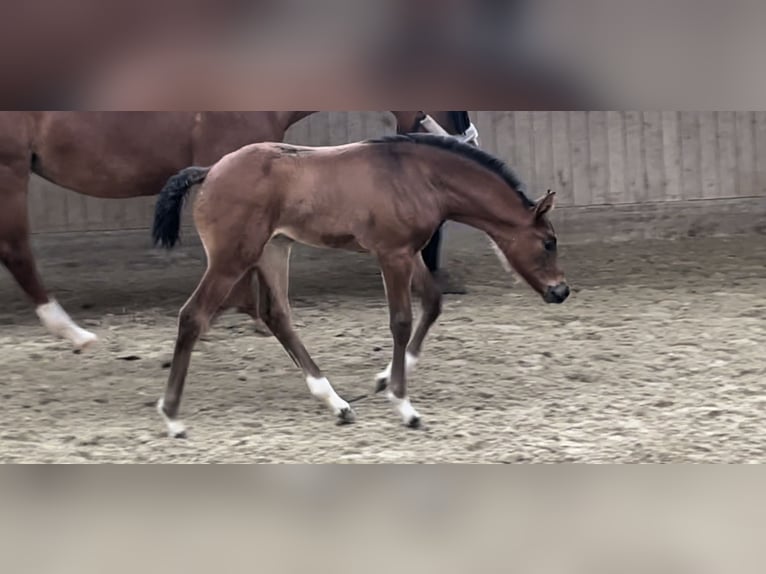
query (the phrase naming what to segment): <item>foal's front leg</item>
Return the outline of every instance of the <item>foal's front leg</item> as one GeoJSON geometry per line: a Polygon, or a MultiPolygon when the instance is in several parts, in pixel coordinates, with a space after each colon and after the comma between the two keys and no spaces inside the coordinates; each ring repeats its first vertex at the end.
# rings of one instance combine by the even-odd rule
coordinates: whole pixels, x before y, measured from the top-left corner
{"type": "Polygon", "coordinates": [[[393,357],[390,368],[388,390],[387,396],[392,403],[396,412],[400,415],[405,425],[412,428],[418,428],[420,424],[420,416],[411,404],[407,395],[406,382],[406,351],[412,332],[412,315],[410,290],[413,272],[413,256],[408,253],[402,253],[379,258],[385,284],[389,307],[390,317],[390,326],[394,344],[393,357]]]}
{"type": "MultiPolygon", "coordinates": [[[[422,310],[422,314],[414,334],[408,345],[405,357],[405,373],[407,377],[411,375],[420,358],[424,340],[432,326],[441,314],[442,304],[442,292],[435,282],[422,256],[415,256],[414,261],[414,268],[412,281],[414,290],[420,297],[422,310]]],[[[386,369],[376,376],[376,393],[383,391],[387,388],[391,375],[392,363],[389,363],[386,369]]]]}

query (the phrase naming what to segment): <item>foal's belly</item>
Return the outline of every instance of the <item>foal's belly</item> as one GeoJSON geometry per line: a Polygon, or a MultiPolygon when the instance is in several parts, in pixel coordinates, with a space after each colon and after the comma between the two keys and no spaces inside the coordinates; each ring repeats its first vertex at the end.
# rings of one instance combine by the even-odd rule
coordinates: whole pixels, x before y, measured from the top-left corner
{"type": "Polygon", "coordinates": [[[318,248],[340,249],[349,251],[360,252],[368,252],[358,241],[354,234],[346,232],[321,232],[317,230],[305,229],[298,229],[288,226],[283,226],[276,229],[271,237],[282,235],[302,244],[318,248]]]}

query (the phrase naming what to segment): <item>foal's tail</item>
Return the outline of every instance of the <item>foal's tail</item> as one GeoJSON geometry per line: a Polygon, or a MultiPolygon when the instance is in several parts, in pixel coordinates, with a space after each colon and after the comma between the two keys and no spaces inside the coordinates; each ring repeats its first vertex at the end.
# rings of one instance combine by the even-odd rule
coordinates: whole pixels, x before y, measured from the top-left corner
{"type": "Polygon", "coordinates": [[[178,240],[180,235],[180,229],[181,213],[184,201],[190,190],[193,186],[204,181],[211,168],[188,167],[168,179],[160,194],[156,204],[152,234],[155,245],[159,244],[168,249],[172,248],[178,240]]]}

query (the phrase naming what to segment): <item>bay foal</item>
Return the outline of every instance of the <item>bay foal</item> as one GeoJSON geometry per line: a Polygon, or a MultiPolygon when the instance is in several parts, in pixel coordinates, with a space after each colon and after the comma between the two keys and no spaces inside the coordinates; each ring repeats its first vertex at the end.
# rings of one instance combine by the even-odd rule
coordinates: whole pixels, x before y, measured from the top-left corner
{"type": "Polygon", "coordinates": [[[197,288],[180,311],[177,340],[165,395],[157,405],[171,436],[185,437],[185,426],[177,417],[192,350],[234,285],[253,268],[259,275],[261,316],[304,375],[312,394],[326,403],[340,423],[353,422],[354,414],[348,403],[339,396],[309,354],[291,324],[288,297],[288,264],[291,245],[296,241],[313,246],[369,252],[376,257],[382,272],[388,302],[394,347],[391,365],[378,377],[378,390],[384,390],[406,426],[417,427],[421,419],[408,397],[405,379],[419,358],[426,334],[441,312],[441,296],[419,253],[445,218],[467,224],[487,233],[505,260],[549,303],[562,303],[570,291],[557,264],[555,233],[546,215],[554,205],[554,194],[550,192],[536,203],[527,198],[518,179],[504,163],[477,148],[446,137],[413,133],[334,147],[314,148],[271,143],[250,145],[228,155],[209,168],[189,167],[170,179],[157,200],[153,233],[155,242],[171,248],[179,237],[181,204],[191,188],[202,183],[192,213],[207,256],[207,269],[197,288]],[[410,292],[413,285],[420,296],[424,311],[413,335],[410,292]]]}

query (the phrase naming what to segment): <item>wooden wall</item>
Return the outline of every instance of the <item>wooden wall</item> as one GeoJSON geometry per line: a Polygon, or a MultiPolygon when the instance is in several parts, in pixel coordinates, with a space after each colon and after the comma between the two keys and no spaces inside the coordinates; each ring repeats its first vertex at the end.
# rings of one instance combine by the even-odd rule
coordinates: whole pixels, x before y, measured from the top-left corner
{"type": "MultiPolygon", "coordinates": [[[[649,212],[673,203],[698,202],[702,200],[747,200],[766,207],[766,112],[531,112],[483,111],[471,113],[482,139],[482,147],[507,161],[527,184],[531,196],[536,197],[548,189],[558,190],[560,207],[585,208],[604,206],[646,206],[649,212]]],[[[106,230],[147,228],[151,221],[154,199],[116,200],[96,200],[63,190],[35,178],[30,189],[31,218],[35,232],[106,230]]],[[[290,129],[286,138],[288,142],[312,145],[332,145],[394,132],[393,118],[385,112],[327,112],[313,115],[290,129]]],[[[711,201],[709,210],[716,211],[715,201],[711,201]]]]}

